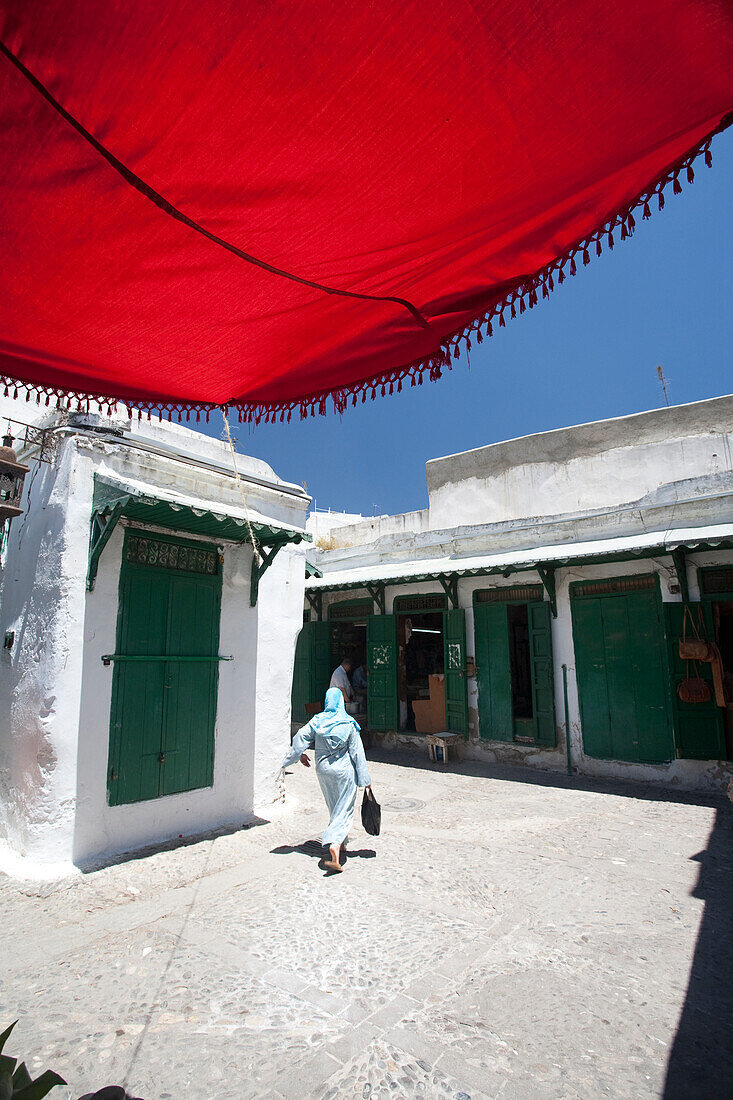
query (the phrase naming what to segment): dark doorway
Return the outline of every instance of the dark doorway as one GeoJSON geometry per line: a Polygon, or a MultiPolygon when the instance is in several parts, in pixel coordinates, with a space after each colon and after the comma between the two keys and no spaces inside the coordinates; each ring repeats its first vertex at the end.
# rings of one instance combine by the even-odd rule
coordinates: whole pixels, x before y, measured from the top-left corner
{"type": "Polygon", "coordinates": [[[443,611],[397,615],[397,627],[399,654],[400,730],[411,732],[434,732],[420,726],[445,726],[445,701],[444,686],[441,698],[438,682],[433,677],[444,676],[444,632],[443,611]]]}

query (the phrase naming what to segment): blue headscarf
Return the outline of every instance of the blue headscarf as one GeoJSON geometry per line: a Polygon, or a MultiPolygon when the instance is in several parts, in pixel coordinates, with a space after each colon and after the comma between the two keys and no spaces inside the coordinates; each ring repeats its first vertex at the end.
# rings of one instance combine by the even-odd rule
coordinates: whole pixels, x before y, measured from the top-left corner
{"type": "Polygon", "coordinates": [[[352,726],[359,732],[361,726],[346,712],[343,694],[339,688],[329,688],[326,693],[325,700],[325,709],[311,719],[310,724],[315,733],[321,735],[327,739],[333,748],[337,747],[348,739],[352,726]]]}

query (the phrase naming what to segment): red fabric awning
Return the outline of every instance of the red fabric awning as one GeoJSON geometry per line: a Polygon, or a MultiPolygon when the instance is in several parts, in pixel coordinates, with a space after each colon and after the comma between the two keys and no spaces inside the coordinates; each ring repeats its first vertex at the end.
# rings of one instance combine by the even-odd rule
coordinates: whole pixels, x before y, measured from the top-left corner
{"type": "Polygon", "coordinates": [[[0,232],[0,374],[55,397],[70,393],[116,398],[150,408],[198,409],[221,404],[239,406],[246,417],[323,407],[329,393],[341,409],[349,396],[441,374],[464,340],[475,340],[536,300],[592,255],[633,231],[634,223],[693,175],[691,161],[730,120],[733,107],[733,6],[729,0],[576,0],[564,5],[545,0],[401,0],[249,4],[220,0],[102,4],[84,0],[10,0],[0,21],[0,232]]]}

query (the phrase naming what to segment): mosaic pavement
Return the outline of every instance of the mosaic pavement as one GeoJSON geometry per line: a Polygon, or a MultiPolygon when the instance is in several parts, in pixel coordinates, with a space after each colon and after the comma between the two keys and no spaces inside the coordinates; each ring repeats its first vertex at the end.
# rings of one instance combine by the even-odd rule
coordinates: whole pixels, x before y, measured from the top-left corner
{"type": "Polygon", "coordinates": [[[371,764],[375,791],[383,806],[383,836],[372,839],[355,826],[346,871],[341,877],[323,873],[317,836],[325,815],[313,772],[294,768],[287,781],[288,798],[263,824],[154,853],[57,883],[37,885],[0,878],[3,947],[0,971],[0,1026],[20,1017],[7,1052],[25,1058],[33,1075],[52,1067],[70,1082],[50,1097],[68,1100],[106,1084],[122,1084],[144,1100],[436,1098],[458,1100],[622,1097],[733,1098],[733,807],[726,801],[475,765],[442,770],[421,756],[385,756],[371,764]]]}

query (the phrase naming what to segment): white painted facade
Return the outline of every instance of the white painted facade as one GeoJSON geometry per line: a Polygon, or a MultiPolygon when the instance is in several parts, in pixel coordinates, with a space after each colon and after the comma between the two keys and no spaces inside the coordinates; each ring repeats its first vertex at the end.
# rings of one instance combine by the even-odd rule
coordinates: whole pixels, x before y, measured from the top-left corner
{"type": "MultiPolygon", "coordinates": [[[[125,520],[119,522],[102,553],[93,592],[86,589],[94,474],[125,484],[144,485],[150,495],[210,502],[212,511],[241,516],[242,506],[227,445],[176,425],[132,421],[120,414],[112,420],[84,417],[57,426],[58,445],[53,463],[37,462],[33,451],[21,457],[32,467],[24,488],[24,515],[13,521],[0,586],[0,641],[13,634],[12,648],[0,649],[0,867],[28,875],[52,874],[84,866],[142,846],[227,825],[241,825],[281,795],[279,764],[289,742],[290,692],[295,641],[302,622],[305,543],[285,545],[260,581],[257,607],[250,607],[251,544],[205,537],[220,546],[223,583],[219,650],[235,659],[219,664],[213,786],[127,805],[110,806],[106,797],[113,664],[103,665],[101,656],[115,652],[120,571],[125,520]]],[[[303,531],[309,499],[301,488],[282,482],[264,462],[237,455],[248,507],[261,520],[303,531]]],[[[27,422],[38,413],[34,405],[0,402],[0,416],[27,422]]]]}
{"type": "MultiPolygon", "coordinates": [[[[551,750],[528,744],[493,741],[480,737],[477,678],[468,679],[469,737],[462,751],[469,757],[566,770],[568,726],[572,769],[583,774],[620,777],[692,788],[723,788],[733,777],[731,761],[678,759],[662,766],[595,759],[584,752],[572,630],[570,583],[580,580],[605,580],[645,573],[658,573],[663,602],[683,601],[670,549],[685,544],[690,600],[698,600],[698,568],[733,564],[733,531],[733,396],[725,397],[512,440],[427,462],[428,510],[364,521],[332,531],[333,549],[308,552],[324,575],[307,583],[310,593],[322,592],[322,617],[327,620],[330,603],[369,596],[365,586],[329,591],[329,586],[381,580],[385,587],[385,613],[391,613],[396,596],[444,592],[437,579],[409,583],[410,573],[442,573],[500,562],[522,568],[508,576],[459,577],[458,605],[466,610],[466,654],[474,656],[473,592],[480,588],[542,583],[531,562],[555,560],[557,615],[552,622],[557,747],[551,750]],[[626,551],[630,560],[594,564],[590,557],[626,551]],[[568,673],[568,722],[564,712],[563,665],[568,673]]],[[[390,733],[379,736],[387,743],[423,744],[418,735],[390,733]]]]}

